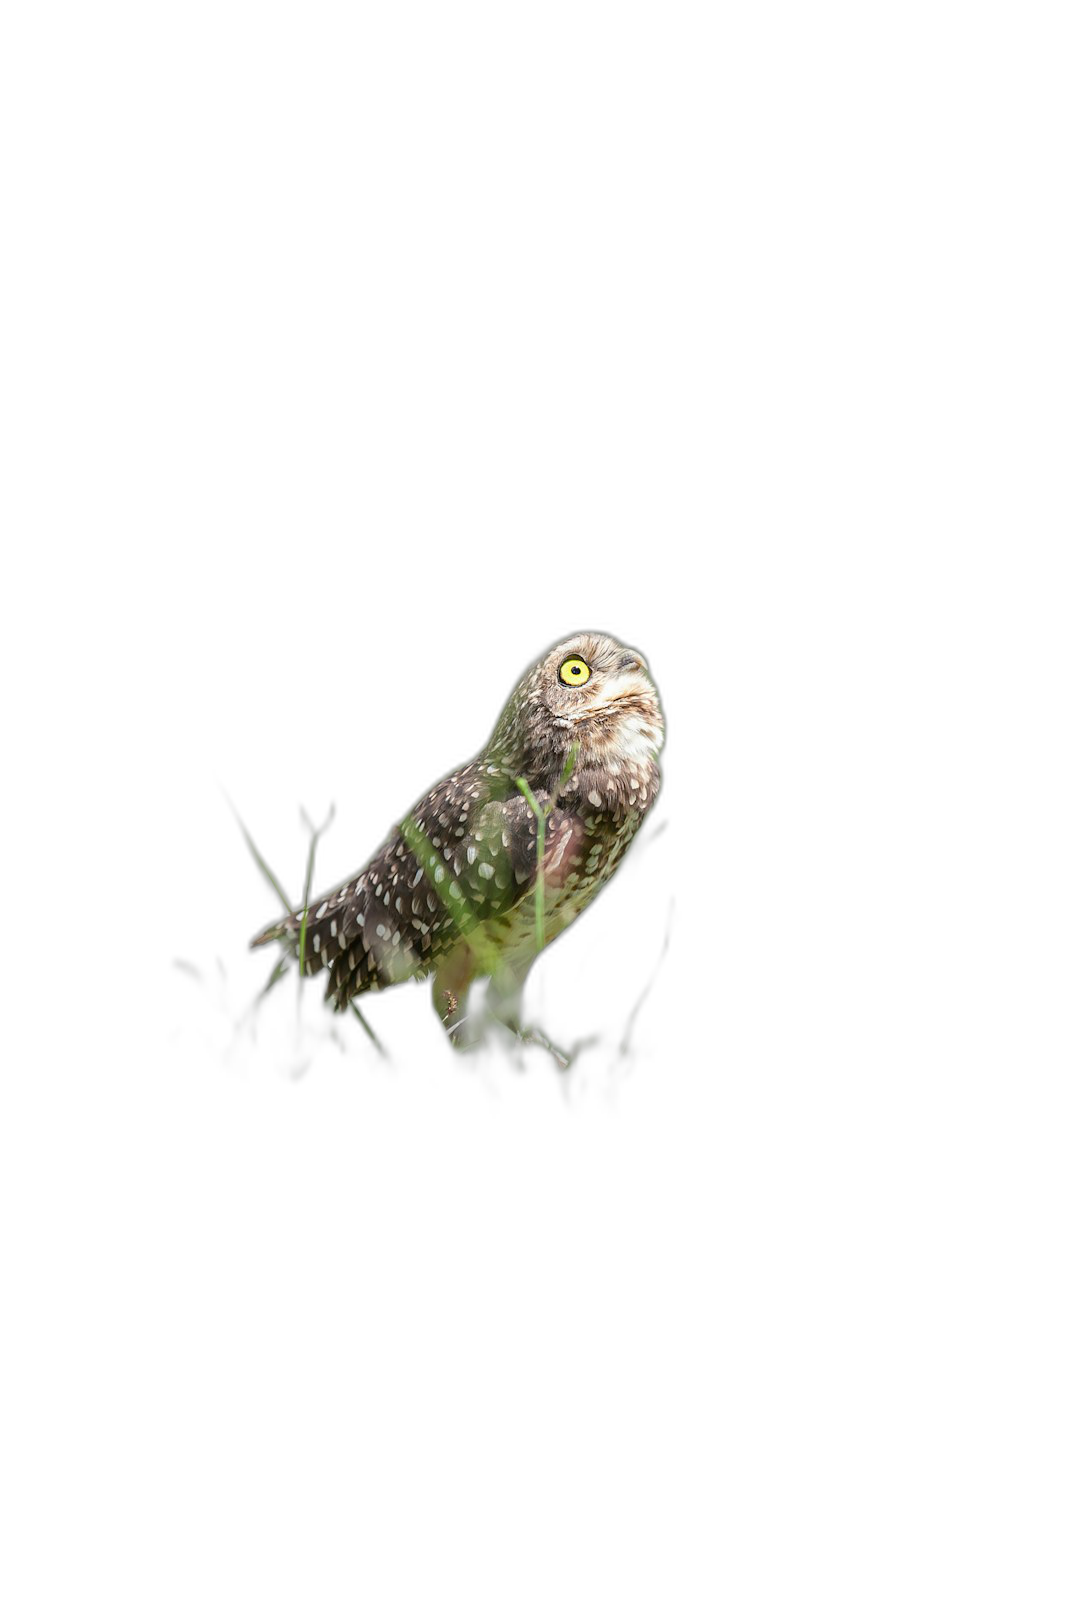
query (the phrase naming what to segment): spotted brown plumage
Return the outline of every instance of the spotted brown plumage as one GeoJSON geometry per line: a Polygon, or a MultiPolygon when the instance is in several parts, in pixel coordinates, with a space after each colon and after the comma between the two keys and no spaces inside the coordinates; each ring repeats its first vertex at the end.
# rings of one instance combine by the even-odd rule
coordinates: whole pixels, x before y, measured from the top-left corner
{"type": "MultiPolygon", "coordinates": [[[[434,1006],[446,1022],[463,1019],[465,996],[474,977],[489,977],[495,1015],[516,1023],[524,980],[540,947],[536,933],[539,844],[543,845],[543,946],[567,927],[609,879],[659,791],[663,720],[655,688],[640,655],[601,633],[582,633],[557,644],[521,677],[480,755],[434,786],[399,823],[366,867],[307,906],[303,972],[328,971],[327,998],[342,1010],[359,994],[412,978],[434,975],[434,1006]],[[545,823],[540,840],[536,808],[545,823]]],[[[260,933],[253,946],[284,938],[299,951],[302,913],[293,913],[260,933]]]]}

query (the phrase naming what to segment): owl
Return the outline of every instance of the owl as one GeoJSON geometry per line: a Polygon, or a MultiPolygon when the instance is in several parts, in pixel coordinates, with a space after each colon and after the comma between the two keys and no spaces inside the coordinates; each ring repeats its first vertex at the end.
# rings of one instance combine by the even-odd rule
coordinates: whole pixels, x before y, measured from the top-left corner
{"type": "Polygon", "coordinates": [[[585,632],[561,641],[521,677],[480,755],[436,784],[391,831],[388,839],[360,872],[259,933],[252,946],[279,940],[300,954],[301,973],[328,972],[327,999],[343,1011],[355,997],[413,978],[432,977],[436,1013],[458,1042],[465,1022],[469,987],[476,978],[489,980],[488,1008],[499,1021],[519,1030],[524,982],[537,954],[567,928],[611,877],[659,792],[664,724],[657,693],[642,657],[605,634],[585,632]]]}

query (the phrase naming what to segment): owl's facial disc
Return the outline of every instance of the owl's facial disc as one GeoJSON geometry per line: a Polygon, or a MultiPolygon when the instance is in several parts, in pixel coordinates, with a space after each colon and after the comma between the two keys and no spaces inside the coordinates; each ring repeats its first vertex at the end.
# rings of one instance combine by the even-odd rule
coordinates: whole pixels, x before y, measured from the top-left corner
{"type": "Polygon", "coordinates": [[[622,767],[627,767],[630,780],[637,766],[647,773],[663,745],[663,719],[654,685],[641,655],[607,636],[587,632],[554,648],[543,665],[542,700],[556,731],[577,747],[579,763],[587,770],[607,771],[617,778],[622,767]]]}
{"type": "Polygon", "coordinates": [[[588,633],[561,644],[547,656],[544,685],[547,706],[560,723],[575,725],[610,710],[632,706],[637,699],[654,705],[655,692],[643,659],[634,649],[624,647],[608,636],[588,633]]]}

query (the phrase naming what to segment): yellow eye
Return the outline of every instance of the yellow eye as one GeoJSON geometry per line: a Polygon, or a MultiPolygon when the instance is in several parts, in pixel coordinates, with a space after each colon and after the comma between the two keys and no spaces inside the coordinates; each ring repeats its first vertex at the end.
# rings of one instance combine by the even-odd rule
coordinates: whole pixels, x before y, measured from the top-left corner
{"type": "Polygon", "coordinates": [[[559,671],[559,678],[565,684],[571,686],[579,686],[588,681],[591,671],[587,663],[579,657],[571,657],[563,662],[559,671]]]}

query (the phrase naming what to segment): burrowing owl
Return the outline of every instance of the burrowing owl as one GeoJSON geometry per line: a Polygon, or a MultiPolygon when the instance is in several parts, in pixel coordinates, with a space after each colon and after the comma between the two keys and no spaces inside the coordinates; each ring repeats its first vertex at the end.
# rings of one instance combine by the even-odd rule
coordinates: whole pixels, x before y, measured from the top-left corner
{"type": "MultiPolygon", "coordinates": [[[[552,647],[519,681],[482,753],[429,790],[361,872],[309,904],[303,931],[301,971],[329,970],[327,997],[340,1010],[361,993],[434,973],[433,1003],[443,1023],[461,1028],[469,986],[475,977],[488,977],[494,1015],[516,1027],[524,981],[537,954],[570,924],[609,879],[659,791],[663,720],[658,697],[641,656],[602,633],[581,633],[552,647]]],[[[282,938],[300,949],[302,913],[293,913],[256,936],[253,946],[282,938]]]]}

